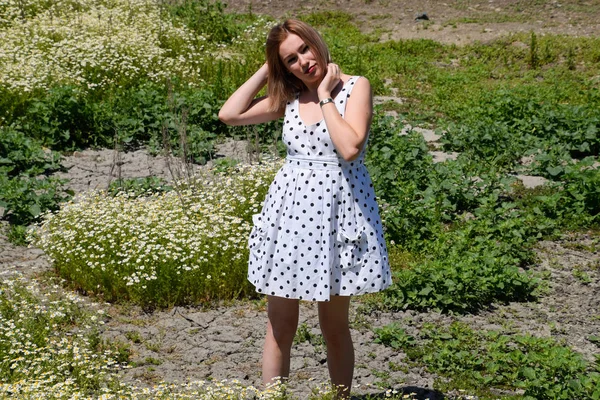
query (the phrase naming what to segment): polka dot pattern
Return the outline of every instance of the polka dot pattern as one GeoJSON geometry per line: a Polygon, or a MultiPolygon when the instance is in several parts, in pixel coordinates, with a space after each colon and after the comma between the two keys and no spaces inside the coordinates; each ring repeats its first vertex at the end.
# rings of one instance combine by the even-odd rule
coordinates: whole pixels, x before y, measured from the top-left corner
{"type": "MultiPolygon", "coordinates": [[[[253,216],[254,225],[249,240],[250,253],[248,278],[258,292],[281,297],[315,301],[329,301],[331,295],[355,295],[383,290],[391,284],[391,275],[381,221],[371,179],[363,162],[363,153],[356,161],[348,162],[337,156],[324,121],[307,126],[302,120],[298,111],[299,102],[297,97],[286,106],[283,133],[283,140],[287,147],[287,161],[278,172],[268,191],[261,213],[253,216]]],[[[334,100],[338,110],[344,118],[346,102],[358,77],[351,77],[334,100]]]]}

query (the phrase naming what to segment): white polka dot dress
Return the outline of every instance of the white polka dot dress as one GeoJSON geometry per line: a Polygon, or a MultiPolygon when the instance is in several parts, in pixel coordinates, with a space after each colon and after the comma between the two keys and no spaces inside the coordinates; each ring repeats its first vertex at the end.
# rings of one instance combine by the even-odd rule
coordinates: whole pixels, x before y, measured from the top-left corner
{"type": "MultiPolygon", "coordinates": [[[[278,172],[268,191],[261,213],[253,216],[254,225],[249,240],[250,253],[248,279],[256,288],[257,292],[280,297],[317,301],[329,301],[331,296],[347,296],[380,291],[391,285],[391,275],[381,221],[371,179],[363,163],[364,151],[356,161],[347,162],[337,155],[324,120],[309,126],[303,122],[298,111],[299,101],[297,97],[287,104],[283,129],[283,140],[287,148],[286,162],[278,172]]],[[[334,100],[338,110],[344,118],[346,102],[358,77],[351,77],[334,100]]]]}

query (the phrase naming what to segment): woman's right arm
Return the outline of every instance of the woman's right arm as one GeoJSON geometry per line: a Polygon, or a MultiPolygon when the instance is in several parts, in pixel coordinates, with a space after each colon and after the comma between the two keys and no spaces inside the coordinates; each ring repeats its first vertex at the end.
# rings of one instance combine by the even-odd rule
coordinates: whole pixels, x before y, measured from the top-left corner
{"type": "Polygon", "coordinates": [[[268,68],[266,62],[262,67],[230,96],[219,112],[219,119],[227,125],[246,125],[257,124],[267,122],[281,118],[284,114],[284,109],[269,112],[270,100],[266,95],[255,99],[256,94],[267,84],[268,68]]]}

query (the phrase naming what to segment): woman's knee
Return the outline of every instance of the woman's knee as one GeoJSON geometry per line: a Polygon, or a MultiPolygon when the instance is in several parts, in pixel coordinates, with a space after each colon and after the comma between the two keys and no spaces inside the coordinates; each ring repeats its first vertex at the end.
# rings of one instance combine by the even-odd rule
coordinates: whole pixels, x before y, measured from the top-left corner
{"type": "Polygon", "coordinates": [[[293,341],[297,328],[297,320],[293,320],[287,318],[282,320],[280,319],[270,319],[269,322],[268,329],[270,329],[273,336],[277,341],[289,342],[293,341]]]}
{"type": "Polygon", "coordinates": [[[346,343],[350,337],[349,320],[349,298],[338,297],[336,298],[332,298],[332,301],[319,304],[319,319],[322,333],[327,344],[346,343]]]}
{"type": "Polygon", "coordinates": [[[293,340],[298,325],[299,309],[299,305],[298,301],[270,297],[268,305],[268,316],[269,322],[268,329],[270,329],[273,336],[278,342],[291,343],[293,340]]]}
{"type": "Polygon", "coordinates": [[[349,326],[347,323],[330,324],[326,323],[321,323],[321,330],[325,341],[328,346],[335,346],[347,343],[351,338],[349,326]]]}

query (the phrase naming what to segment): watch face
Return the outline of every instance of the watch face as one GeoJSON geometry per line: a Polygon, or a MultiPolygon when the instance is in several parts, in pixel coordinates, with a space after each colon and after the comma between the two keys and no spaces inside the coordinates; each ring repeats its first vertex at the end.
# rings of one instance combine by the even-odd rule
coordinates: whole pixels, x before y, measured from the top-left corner
{"type": "Polygon", "coordinates": [[[334,101],[333,100],[332,98],[326,98],[328,99],[321,100],[319,103],[321,107],[326,104],[334,101]]]}

